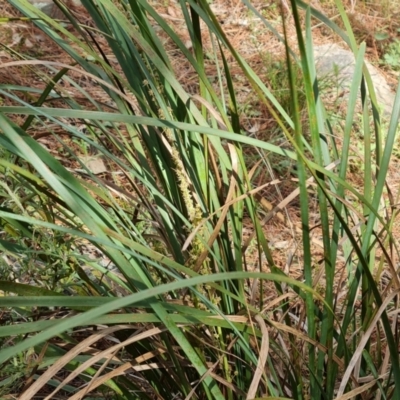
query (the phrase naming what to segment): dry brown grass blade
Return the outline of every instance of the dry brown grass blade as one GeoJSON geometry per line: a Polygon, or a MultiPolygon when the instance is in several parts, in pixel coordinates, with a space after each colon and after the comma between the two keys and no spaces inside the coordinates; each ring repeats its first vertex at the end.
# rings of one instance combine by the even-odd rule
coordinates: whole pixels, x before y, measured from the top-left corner
{"type": "Polygon", "coordinates": [[[249,181],[251,181],[253,177],[253,176],[257,170],[260,165],[263,161],[261,158],[259,161],[257,161],[248,173],[248,177],[249,181]]]}
{"type": "Polygon", "coordinates": [[[275,299],[269,302],[268,305],[265,306],[261,312],[261,314],[264,314],[267,310],[272,308],[276,306],[276,305],[280,305],[281,303],[282,302],[287,299],[287,300],[292,299],[297,297],[297,294],[290,292],[286,293],[285,293],[279,296],[275,299]]]}
{"type": "Polygon", "coordinates": [[[337,393],[337,398],[343,395],[346,386],[354,368],[359,361],[362,355],[362,352],[372,333],[376,325],[380,319],[382,314],[385,310],[388,305],[393,299],[395,297],[399,295],[399,291],[390,294],[383,302],[381,306],[376,313],[368,328],[362,337],[355,352],[354,353],[347,367],[342,379],[339,389],[337,393]]]}
{"type": "Polygon", "coordinates": [[[120,325],[98,331],[80,343],[58,360],[41,375],[39,379],[28,388],[25,392],[20,395],[20,400],[31,400],[40,389],[47,384],[48,381],[52,378],[67,364],[83,351],[88,348],[94,343],[98,341],[106,336],[115,332],[122,329],[132,329],[133,327],[128,325],[124,326],[120,325]]]}
{"type": "Polygon", "coordinates": [[[222,316],[218,315],[213,315],[208,318],[224,320],[228,320],[232,322],[239,323],[249,323],[249,319],[247,316],[233,315],[226,315],[222,316]]]}
{"type": "MultiPolygon", "coordinates": [[[[270,324],[277,329],[291,334],[295,336],[299,339],[303,341],[307,342],[313,345],[322,351],[327,352],[327,348],[315,340],[312,339],[308,336],[300,332],[294,328],[282,323],[274,321],[269,321],[270,324]]],[[[344,364],[343,360],[342,360],[335,355],[333,357],[333,361],[335,361],[339,367],[340,368],[344,368],[344,364]]]]}
{"type": "MultiPolygon", "coordinates": [[[[97,371],[86,387],[81,390],[81,393],[83,390],[83,394],[82,396],[83,398],[86,394],[95,389],[95,382],[97,383],[100,379],[101,381],[103,377],[102,376],[99,380],[99,377],[101,374],[109,364],[111,360],[115,357],[118,350],[116,350],[116,351],[109,355],[106,360],[97,371]]],[[[129,364],[131,363],[126,363],[129,364]]]]}
{"type": "Polygon", "coordinates": [[[91,391],[92,391],[106,382],[115,377],[123,374],[128,369],[132,368],[132,364],[129,362],[123,365],[104,375],[99,377],[95,377],[90,381],[88,386],[82,389],[71,397],[70,396],[69,400],[80,400],[85,396],[91,391]]]}
{"type": "Polygon", "coordinates": [[[205,106],[210,113],[217,122],[219,126],[220,129],[227,130],[226,124],[224,122],[221,116],[220,115],[210,103],[202,97],[196,94],[192,96],[192,99],[199,101],[203,106],[205,106]]]}
{"type": "Polygon", "coordinates": [[[216,188],[217,193],[221,193],[223,187],[222,180],[219,169],[213,149],[212,144],[208,141],[208,137],[207,139],[208,143],[208,151],[211,167],[214,173],[214,176],[216,188]]]}
{"type": "Polygon", "coordinates": [[[229,382],[225,379],[224,379],[219,375],[211,372],[210,374],[213,379],[219,382],[223,385],[230,389],[238,395],[238,398],[243,398],[245,395],[245,393],[244,393],[230,382],[229,382]]]}
{"type": "Polygon", "coordinates": [[[151,336],[157,335],[166,329],[153,328],[129,338],[125,341],[117,344],[95,355],[75,369],[50,395],[45,398],[45,400],[49,400],[64,386],[94,364],[98,362],[102,359],[108,359],[109,355],[115,353],[123,347],[133,343],[151,336]]]}
{"type": "Polygon", "coordinates": [[[259,314],[254,317],[257,322],[261,330],[262,334],[261,348],[260,348],[258,361],[255,373],[247,395],[246,400],[251,400],[255,398],[260,381],[263,374],[269,351],[269,334],[264,320],[259,314]]]}
{"type": "Polygon", "coordinates": [[[358,395],[364,392],[375,385],[377,381],[378,380],[374,380],[362,386],[356,388],[345,394],[340,396],[341,397],[336,397],[336,399],[334,400],[348,400],[354,398],[358,395]]]}
{"type": "MultiPolygon", "coordinates": [[[[91,381],[90,390],[86,388],[82,389],[81,391],[77,393],[73,396],[68,399],[71,400],[75,400],[82,399],[86,394],[100,386],[109,380],[117,376],[122,375],[126,371],[131,369],[137,372],[152,369],[161,368],[165,368],[166,364],[151,363],[143,366],[133,366],[131,361],[120,366],[114,370],[96,379],[91,381]]],[[[213,373],[212,376],[217,379],[213,373]]],[[[228,385],[230,383],[225,381],[228,385]]],[[[233,386],[232,384],[229,385],[233,386]]]]}
{"type": "MultiPolygon", "coordinates": [[[[143,366],[138,366],[132,365],[132,362],[129,362],[122,365],[110,372],[98,378],[98,376],[101,371],[94,377],[93,378],[87,387],[83,389],[70,398],[70,400],[81,400],[84,396],[109,380],[115,378],[113,377],[121,375],[129,369],[136,371],[141,371],[158,368],[165,368],[165,364],[150,363],[143,366]]],[[[143,362],[149,359],[154,357],[154,352],[149,352],[137,358],[133,361],[138,362],[143,362]]],[[[125,345],[128,343],[124,342],[123,344],[125,345]]]]}

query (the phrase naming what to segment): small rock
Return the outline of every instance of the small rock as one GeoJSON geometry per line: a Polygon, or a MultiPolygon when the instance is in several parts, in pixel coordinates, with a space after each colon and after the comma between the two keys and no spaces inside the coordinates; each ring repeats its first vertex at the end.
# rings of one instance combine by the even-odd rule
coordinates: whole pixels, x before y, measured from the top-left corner
{"type": "Polygon", "coordinates": [[[103,160],[98,156],[88,156],[86,157],[81,157],[82,161],[91,172],[96,175],[99,174],[103,173],[107,171],[107,169],[103,160]]]}
{"type": "MultiPolygon", "coordinates": [[[[318,79],[330,79],[337,85],[334,89],[339,88],[343,90],[345,95],[351,85],[355,69],[355,59],[354,55],[351,51],[343,49],[336,44],[327,44],[314,47],[314,56],[316,64],[316,68],[318,79]]],[[[394,92],[392,91],[385,78],[377,68],[372,65],[367,61],[365,61],[367,67],[374,85],[378,103],[383,106],[384,112],[388,114],[392,112],[395,96],[394,92]]]]}
{"type": "MultiPolygon", "coordinates": [[[[52,18],[62,18],[62,14],[59,9],[56,5],[53,0],[28,0],[30,3],[47,15],[52,18]]],[[[81,6],[81,1],[79,0],[70,0],[70,4],[71,3],[75,6],[81,6]]]]}

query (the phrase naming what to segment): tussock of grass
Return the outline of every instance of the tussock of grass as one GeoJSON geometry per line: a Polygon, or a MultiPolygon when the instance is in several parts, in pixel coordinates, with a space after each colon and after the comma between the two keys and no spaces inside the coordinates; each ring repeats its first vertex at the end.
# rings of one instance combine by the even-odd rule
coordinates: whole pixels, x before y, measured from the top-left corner
{"type": "MultiPolygon", "coordinates": [[[[334,2],[346,31],[314,9],[294,0],[282,16],[281,45],[288,61],[264,60],[270,79],[267,83],[222,28],[217,4],[191,0],[155,9],[147,1],[116,3],[106,0],[84,2],[92,26],[79,25],[67,9],[64,17],[71,25],[61,25],[22,0],[11,1],[59,46],[63,62],[28,61],[8,67],[27,67],[46,75],[38,86],[0,86],[4,102],[0,107],[1,243],[2,338],[0,391],[18,394],[20,399],[60,395],[72,399],[95,396],[123,399],[246,399],[263,398],[324,399],[360,397],[400,398],[397,325],[398,191],[390,174],[390,161],[395,151],[400,109],[400,89],[397,94],[390,123],[381,124],[371,80],[363,66],[366,44],[357,45],[342,3],[334,2]],[[342,125],[325,109],[312,57],[312,21],[316,19],[346,40],[358,58],[342,125]],[[246,121],[242,113],[266,112],[270,121],[256,127],[257,115],[246,121]],[[101,159],[101,172],[96,172],[89,158],[101,159]],[[356,113],[360,89],[362,94],[361,116],[356,113]],[[354,162],[354,146],[363,154],[354,162]],[[362,136],[353,128],[357,118],[362,136]],[[246,84],[248,101],[242,102],[246,84]],[[370,88],[367,102],[365,84],[370,88]]],[[[265,20],[247,4],[247,13],[266,30],[272,28],[265,20]]]]}

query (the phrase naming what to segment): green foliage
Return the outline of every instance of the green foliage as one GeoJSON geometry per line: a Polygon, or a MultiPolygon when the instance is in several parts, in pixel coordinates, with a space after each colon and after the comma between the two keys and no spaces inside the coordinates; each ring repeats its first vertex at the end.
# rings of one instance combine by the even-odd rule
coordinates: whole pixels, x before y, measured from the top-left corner
{"type": "Polygon", "coordinates": [[[396,39],[390,43],[387,47],[385,51],[385,53],[383,57],[383,64],[387,65],[387,66],[395,71],[400,71],[400,39],[396,39]]]}
{"type": "Polygon", "coordinates": [[[65,8],[63,12],[77,31],[72,32],[46,16],[24,0],[10,0],[69,55],[77,67],[49,64],[52,80],[32,104],[27,104],[18,93],[36,93],[29,88],[0,86],[1,95],[13,101],[14,106],[0,106],[1,241],[3,260],[10,260],[18,274],[1,269],[2,308],[13,318],[0,327],[0,337],[5,338],[0,354],[0,361],[19,384],[24,370],[28,384],[20,398],[32,399],[43,389],[63,392],[71,399],[89,395],[128,399],[249,399],[260,398],[329,399],[361,395],[368,399],[379,393],[382,398],[400,399],[396,297],[399,284],[393,262],[397,250],[393,229],[398,213],[394,197],[384,190],[400,115],[400,88],[397,93],[392,118],[383,133],[378,113],[371,113],[368,103],[378,109],[370,77],[363,65],[365,44],[357,48],[343,5],[337,0],[337,8],[348,31],[342,32],[335,23],[300,1],[291,1],[300,57],[295,58],[285,38],[287,63],[276,65],[281,74],[269,89],[229,42],[206,0],[179,2],[192,44],[191,51],[148,1],[86,0],[84,4],[97,28],[89,36],[65,8]],[[295,279],[278,268],[255,190],[254,172],[247,166],[244,147],[283,158],[282,165],[296,164],[301,235],[297,261],[301,276],[295,279]],[[338,132],[320,97],[312,50],[311,15],[341,35],[357,56],[343,129],[338,132]],[[239,65],[242,76],[271,115],[288,145],[284,147],[246,135],[240,127],[240,110],[228,56],[239,65]],[[174,43],[181,60],[196,72],[198,93],[194,96],[177,78],[169,54],[161,43],[167,38],[174,43]],[[61,78],[69,81],[86,100],[86,108],[71,98],[58,96],[58,108],[44,102],[58,90],[56,84],[61,78]],[[355,186],[349,182],[352,141],[362,141],[365,162],[358,170],[362,184],[355,186]],[[111,105],[111,110],[67,75],[69,68],[93,80],[111,105]],[[61,156],[56,157],[29,135],[29,128],[43,123],[61,156]],[[81,158],[91,152],[101,156],[109,170],[103,174],[94,175],[81,158]],[[353,130],[359,89],[363,93],[362,138],[353,130]],[[204,53],[219,62],[216,88],[206,74],[204,53]],[[14,368],[16,362],[35,352],[34,369],[14,368]],[[310,217],[310,201],[317,198],[319,222],[316,228],[310,217]],[[247,270],[249,244],[258,257],[254,271],[247,270]],[[315,250],[313,233],[318,228],[323,252],[315,250]],[[385,272],[393,281],[382,291],[379,283],[385,272]],[[20,127],[12,120],[15,114],[27,117],[20,127]],[[205,46],[206,33],[213,37],[212,51],[205,46]],[[250,225],[253,235],[248,242],[245,237],[250,225]],[[68,139],[51,128],[62,128],[68,139]],[[76,120],[85,125],[86,131],[77,128],[76,120]],[[377,251],[384,255],[376,266],[377,251]]]}

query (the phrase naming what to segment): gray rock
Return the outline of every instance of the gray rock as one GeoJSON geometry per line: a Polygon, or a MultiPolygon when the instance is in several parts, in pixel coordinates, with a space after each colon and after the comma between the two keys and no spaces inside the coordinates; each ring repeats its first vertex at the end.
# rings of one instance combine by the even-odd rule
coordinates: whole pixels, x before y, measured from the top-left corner
{"type": "MultiPolygon", "coordinates": [[[[55,4],[53,0],[28,0],[29,2],[51,18],[62,18],[62,14],[58,8],[55,4]]],[[[81,4],[81,0],[71,0],[71,3],[75,5],[76,6],[80,6],[81,4]]]]}
{"type": "MultiPolygon", "coordinates": [[[[316,63],[317,76],[321,80],[329,79],[329,85],[336,86],[332,89],[340,89],[342,93],[339,94],[345,99],[351,84],[355,68],[355,59],[354,54],[350,51],[343,49],[336,44],[327,44],[314,47],[314,56],[316,63]]],[[[390,114],[394,103],[395,95],[388,84],[381,72],[367,61],[365,61],[367,67],[374,85],[378,103],[382,106],[385,113],[390,114]]]]}

